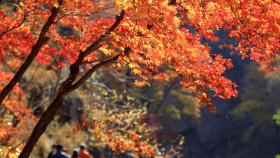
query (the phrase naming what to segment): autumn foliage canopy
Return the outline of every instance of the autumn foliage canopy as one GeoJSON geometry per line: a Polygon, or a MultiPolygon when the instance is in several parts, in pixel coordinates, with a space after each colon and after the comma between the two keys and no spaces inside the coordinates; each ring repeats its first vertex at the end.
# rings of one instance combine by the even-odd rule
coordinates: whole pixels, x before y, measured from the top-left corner
{"type": "MultiPolygon", "coordinates": [[[[167,81],[178,76],[182,77],[179,84],[184,88],[189,88],[198,101],[214,112],[215,109],[211,102],[211,97],[217,97],[225,99],[229,99],[237,95],[237,85],[222,75],[224,72],[233,66],[231,60],[215,54],[210,53],[210,49],[204,41],[207,40],[217,42],[221,39],[214,34],[218,30],[225,30],[228,36],[236,40],[237,45],[225,44],[220,46],[230,49],[234,53],[240,54],[244,58],[249,58],[263,64],[268,69],[273,69],[271,60],[280,52],[280,1],[273,0],[136,0],[48,0],[19,0],[9,5],[13,6],[0,8],[0,58],[1,62],[0,77],[0,90],[6,86],[30,54],[34,53],[35,61],[43,65],[47,65],[56,70],[69,67],[70,73],[67,83],[63,84],[57,95],[62,95],[61,100],[69,92],[77,88],[94,72],[102,66],[103,68],[114,67],[113,71],[120,73],[125,72],[128,68],[138,79],[134,81],[136,86],[149,86],[149,80],[163,80],[167,81]],[[106,64],[97,66],[105,62],[106,64]]],[[[31,111],[22,107],[27,106],[19,101],[24,95],[17,83],[1,105],[10,110],[16,117],[21,118],[25,116],[31,117],[31,111]]]]}

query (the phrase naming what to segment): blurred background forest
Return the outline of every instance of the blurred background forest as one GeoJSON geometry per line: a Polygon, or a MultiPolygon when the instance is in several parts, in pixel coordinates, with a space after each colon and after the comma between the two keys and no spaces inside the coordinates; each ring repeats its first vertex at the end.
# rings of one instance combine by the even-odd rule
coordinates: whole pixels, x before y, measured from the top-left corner
{"type": "MultiPolygon", "coordinates": [[[[96,157],[101,156],[103,152],[109,155],[102,155],[108,157],[117,156],[122,157],[118,153],[108,154],[107,144],[110,140],[105,133],[118,126],[119,131],[115,131],[115,136],[125,139],[123,133],[131,128],[141,131],[146,127],[136,121],[145,122],[153,131],[153,136],[160,145],[159,150],[167,157],[210,158],[274,158],[280,151],[280,125],[280,111],[280,101],[279,97],[280,79],[279,69],[270,73],[265,73],[261,66],[251,61],[241,60],[240,56],[231,54],[227,49],[218,47],[222,44],[236,44],[234,40],[224,36],[223,30],[216,32],[221,39],[218,43],[205,41],[211,48],[213,53],[217,53],[232,58],[235,67],[226,73],[228,77],[238,84],[239,94],[237,98],[229,100],[213,99],[217,109],[217,113],[210,113],[207,109],[196,103],[188,89],[179,89],[178,85],[180,81],[179,77],[169,82],[151,83],[151,87],[135,87],[133,83],[134,77],[128,69],[126,75],[121,75],[108,71],[100,71],[92,76],[90,80],[75,92],[70,94],[63,103],[63,107],[55,121],[50,125],[33,152],[33,157],[39,158],[47,156],[51,149],[51,145],[55,143],[61,143],[69,153],[81,143],[86,143],[90,153],[96,157]],[[100,128],[92,130],[94,126],[100,128]]],[[[57,87],[63,77],[68,74],[67,69],[57,71],[34,62],[28,70],[20,84],[26,95],[22,99],[31,110],[35,116],[40,116],[54,95],[57,87]]],[[[0,147],[8,144],[15,149],[19,143],[27,139],[34,124],[33,120],[26,120],[17,131],[17,136],[0,143],[0,147]]],[[[11,120],[6,126],[15,126],[18,122],[11,114],[4,109],[0,107],[1,119],[11,120]]],[[[74,34],[77,32],[66,26],[59,26],[58,30],[63,34],[74,34]]],[[[280,69],[279,60],[275,60],[275,67],[280,69]]],[[[0,64],[0,69],[7,69],[7,65],[0,64]]],[[[8,65],[11,72],[17,71],[12,67],[8,65]]]]}

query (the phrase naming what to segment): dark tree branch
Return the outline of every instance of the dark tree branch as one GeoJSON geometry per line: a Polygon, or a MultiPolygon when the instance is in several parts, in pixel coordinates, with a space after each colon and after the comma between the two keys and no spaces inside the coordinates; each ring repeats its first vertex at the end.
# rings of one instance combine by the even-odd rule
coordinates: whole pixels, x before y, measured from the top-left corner
{"type": "Polygon", "coordinates": [[[121,16],[116,16],[116,20],[112,27],[100,37],[83,52],[81,51],[79,56],[75,63],[73,63],[70,67],[70,72],[68,77],[61,85],[55,98],[40,118],[32,132],[31,135],[28,140],[19,156],[19,158],[28,158],[37,142],[45,131],[47,127],[54,118],[62,103],[65,96],[69,93],[77,88],[89,78],[91,74],[102,66],[105,66],[113,61],[117,59],[118,55],[110,59],[106,60],[103,61],[97,64],[84,75],[75,83],[74,83],[78,75],[80,66],[84,63],[83,62],[84,58],[93,51],[98,48],[100,42],[102,42],[120,23],[124,16],[124,11],[122,11],[120,15],[121,16]]]}
{"type": "Polygon", "coordinates": [[[93,51],[97,49],[98,48],[100,43],[109,35],[110,35],[112,31],[116,29],[116,28],[120,23],[123,18],[125,13],[123,9],[118,17],[117,15],[116,18],[116,20],[114,24],[101,36],[93,43],[83,52],[84,56],[88,55],[89,54],[93,51]]]}
{"type": "MultiPolygon", "coordinates": [[[[39,37],[37,41],[33,46],[30,53],[15,75],[3,89],[0,94],[0,106],[5,98],[13,88],[20,80],[26,71],[33,61],[40,51],[43,45],[47,43],[49,39],[50,38],[46,37],[46,33],[47,33],[51,25],[54,21],[60,9],[60,7],[56,8],[57,7],[53,7],[51,11],[51,15],[50,16],[44,25],[40,33],[39,37]]],[[[62,0],[59,0],[59,5],[62,5],[62,0]]]]}
{"type": "Polygon", "coordinates": [[[37,123],[30,137],[24,147],[20,155],[19,154],[19,158],[28,158],[30,155],[33,149],[40,137],[44,132],[46,129],[48,125],[54,118],[57,111],[57,109],[62,103],[63,99],[63,95],[58,95],[49,106],[45,112],[43,114],[40,119],[37,123]]]}
{"type": "Polygon", "coordinates": [[[280,0],[279,2],[275,0],[272,2],[274,2],[280,5],[280,0]]]}
{"type": "Polygon", "coordinates": [[[69,86],[69,91],[72,91],[76,89],[82,85],[87,79],[89,79],[92,74],[101,67],[102,67],[106,66],[110,64],[118,59],[119,55],[117,55],[114,57],[100,62],[95,65],[89,70],[77,81],[70,87],[69,86]]]}
{"type": "MultiPolygon", "coordinates": [[[[113,25],[103,34],[96,40],[91,44],[83,51],[80,51],[79,57],[78,58],[76,62],[72,65],[72,69],[79,69],[79,67],[83,62],[85,57],[97,49],[101,46],[101,42],[103,42],[106,38],[107,37],[113,32],[120,23],[122,20],[124,16],[125,12],[126,11],[122,10],[119,15],[116,16],[116,19],[113,25]]],[[[71,70],[71,67],[70,68],[71,70]]]]}

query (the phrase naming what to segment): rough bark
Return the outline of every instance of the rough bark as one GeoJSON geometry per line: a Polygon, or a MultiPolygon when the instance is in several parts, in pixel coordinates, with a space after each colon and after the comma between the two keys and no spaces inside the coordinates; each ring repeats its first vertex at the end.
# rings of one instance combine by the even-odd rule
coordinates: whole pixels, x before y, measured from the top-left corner
{"type": "Polygon", "coordinates": [[[93,51],[99,48],[101,42],[105,40],[108,35],[119,25],[124,16],[124,11],[122,11],[120,15],[121,16],[116,16],[116,20],[114,24],[96,41],[88,47],[85,51],[81,51],[79,56],[75,63],[73,63],[70,67],[70,73],[67,79],[62,83],[60,87],[57,95],[50,105],[49,105],[47,109],[43,114],[40,119],[37,123],[23,149],[19,156],[19,158],[28,158],[30,155],[34,147],[40,138],[41,136],[45,131],[47,127],[54,118],[62,103],[65,96],[69,93],[73,91],[77,88],[81,86],[90,76],[93,73],[100,68],[104,66],[106,66],[111,63],[118,59],[119,55],[117,55],[109,59],[101,61],[96,64],[88,71],[83,75],[75,82],[76,79],[79,73],[79,69],[80,67],[83,63],[84,58],[93,51]]]}
{"type": "Polygon", "coordinates": [[[53,101],[48,108],[43,114],[33,130],[32,134],[31,135],[21,153],[19,156],[19,158],[28,158],[34,147],[39,139],[46,129],[48,125],[53,119],[55,116],[56,112],[63,100],[63,96],[57,96],[53,101]]]}
{"type": "MultiPolygon", "coordinates": [[[[50,38],[46,37],[46,33],[47,33],[51,25],[54,21],[60,9],[60,7],[56,8],[57,7],[53,7],[51,10],[51,14],[50,16],[42,28],[42,29],[39,36],[37,41],[33,46],[30,53],[21,66],[14,76],[9,82],[2,90],[0,94],[0,106],[5,98],[14,87],[20,80],[26,71],[33,61],[40,51],[43,45],[47,43],[49,39],[50,38]]],[[[62,3],[62,1],[60,0],[59,1],[60,6],[62,3]]]]}

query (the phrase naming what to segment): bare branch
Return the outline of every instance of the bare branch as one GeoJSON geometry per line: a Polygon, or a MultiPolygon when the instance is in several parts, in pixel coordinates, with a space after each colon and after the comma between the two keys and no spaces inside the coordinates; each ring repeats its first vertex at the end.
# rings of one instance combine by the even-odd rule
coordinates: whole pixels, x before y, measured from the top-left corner
{"type": "Polygon", "coordinates": [[[116,16],[116,20],[114,24],[101,36],[93,43],[84,51],[83,52],[84,56],[85,56],[89,54],[93,51],[99,47],[100,42],[102,42],[106,37],[112,33],[120,23],[124,16],[125,12],[126,11],[122,10],[119,16],[116,16]]]}
{"type": "Polygon", "coordinates": [[[106,66],[110,64],[118,59],[119,55],[116,55],[115,57],[105,60],[102,61],[95,65],[89,70],[77,81],[69,88],[69,91],[72,91],[76,89],[82,85],[86,80],[90,78],[90,77],[95,71],[101,67],[102,67],[106,66]]]}
{"type": "Polygon", "coordinates": [[[13,26],[10,28],[9,28],[6,30],[0,33],[0,37],[4,36],[5,34],[17,28],[18,28],[23,25],[27,18],[30,12],[26,12],[28,13],[25,13],[23,18],[19,24],[18,22],[18,24],[13,26]]]}
{"type": "Polygon", "coordinates": [[[87,13],[79,12],[69,12],[64,14],[58,18],[57,19],[55,22],[56,23],[60,21],[62,19],[68,16],[77,16],[86,17],[90,17],[98,13],[105,11],[105,10],[113,8],[114,7],[107,7],[96,11],[87,13]]]}
{"type": "Polygon", "coordinates": [[[116,20],[112,26],[102,35],[90,45],[84,51],[80,51],[79,57],[75,63],[71,65],[70,69],[77,71],[79,68],[82,63],[83,65],[83,61],[85,57],[97,49],[101,46],[100,43],[104,41],[106,38],[108,36],[113,32],[120,23],[122,20],[124,16],[125,12],[126,11],[122,10],[119,16],[116,16],[116,20]]]}

